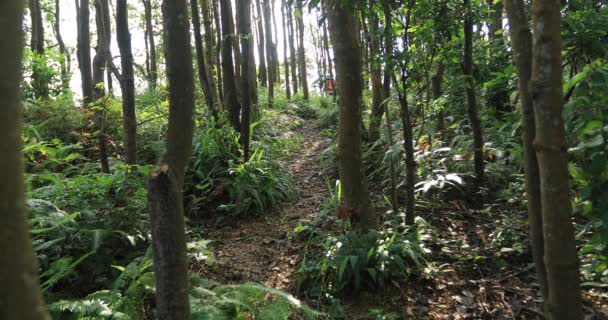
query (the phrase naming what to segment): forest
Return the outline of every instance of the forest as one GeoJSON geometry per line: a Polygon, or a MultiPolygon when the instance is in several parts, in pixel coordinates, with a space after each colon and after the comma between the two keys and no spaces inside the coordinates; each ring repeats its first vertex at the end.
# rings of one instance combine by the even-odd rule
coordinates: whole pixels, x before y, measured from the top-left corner
{"type": "Polygon", "coordinates": [[[608,320],[608,1],[599,0],[1,0],[0,5],[0,315],[0,320],[157,319],[161,320],[414,319],[509,319],[608,320]]]}

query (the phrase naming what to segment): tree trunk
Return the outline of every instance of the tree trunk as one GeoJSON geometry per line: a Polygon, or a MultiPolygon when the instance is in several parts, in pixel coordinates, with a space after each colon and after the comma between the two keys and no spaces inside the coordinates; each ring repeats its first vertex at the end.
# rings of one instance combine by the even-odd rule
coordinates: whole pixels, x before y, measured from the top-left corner
{"type": "Polygon", "coordinates": [[[0,43],[2,47],[0,54],[0,69],[4,73],[0,82],[0,143],[0,164],[2,168],[0,174],[0,236],[0,298],[0,319],[45,320],[50,319],[45,308],[39,286],[38,268],[31,241],[25,201],[25,194],[22,147],[23,118],[20,98],[21,60],[23,49],[22,21],[24,5],[23,1],[14,0],[0,2],[0,43]]]}
{"type": "Polygon", "coordinates": [[[262,4],[263,6],[263,13],[265,22],[264,26],[266,39],[265,39],[267,63],[268,77],[268,104],[270,108],[272,108],[274,96],[274,87],[276,76],[276,62],[274,59],[274,47],[272,39],[273,37],[272,27],[271,20],[272,22],[270,2],[269,0],[263,0],[262,4]]]}
{"type": "Polygon", "coordinates": [[[251,32],[251,21],[250,0],[236,0],[239,32],[241,41],[242,63],[241,83],[242,103],[241,133],[241,137],[240,137],[244,152],[244,159],[245,163],[249,159],[250,129],[251,98],[250,77],[249,73],[251,70],[250,65],[254,58],[252,54],[253,50],[251,32]]]}
{"type": "Polygon", "coordinates": [[[258,54],[260,62],[259,63],[259,73],[258,77],[260,82],[263,87],[267,87],[267,71],[265,51],[264,20],[263,22],[262,6],[260,0],[257,0],[256,3],[257,18],[258,40],[258,54]]]}
{"type": "MultiPolygon", "coordinates": [[[[384,0],[382,4],[385,22],[384,31],[384,52],[385,56],[392,55],[394,46],[393,42],[392,25],[392,11],[389,0],[384,0]]],[[[383,89],[383,97],[388,98],[391,96],[391,82],[393,75],[393,66],[389,59],[385,64],[384,68],[383,89]]]]}
{"type": "Polygon", "coordinates": [[[287,4],[288,28],[289,36],[288,35],[289,40],[290,60],[289,62],[291,66],[291,71],[293,87],[293,94],[296,95],[298,94],[298,88],[297,53],[294,38],[295,40],[296,34],[294,29],[293,20],[293,8],[291,3],[287,4]]]}
{"type": "MultiPolygon", "coordinates": [[[[437,64],[437,68],[435,72],[431,78],[431,91],[433,99],[436,101],[441,97],[442,93],[442,88],[443,76],[445,69],[445,65],[441,57],[437,64]]],[[[437,131],[441,138],[442,142],[446,142],[445,129],[445,114],[443,108],[437,112],[437,131]]]]}
{"type": "Polygon", "coordinates": [[[283,53],[284,65],[285,79],[285,83],[286,93],[288,100],[291,100],[291,89],[289,65],[288,54],[287,30],[286,21],[287,17],[285,8],[286,4],[283,2],[281,6],[282,19],[283,41],[283,49],[284,49],[283,53]]]}
{"type": "Polygon", "coordinates": [[[212,2],[211,0],[216,32],[216,64],[218,80],[218,95],[221,102],[221,110],[225,112],[226,108],[224,104],[223,74],[222,66],[221,61],[222,48],[223,44],[222,37],[223,30],[221,28],[221,18],[219,12],[218,5],[218,1],[213,0],[212,2]]]}
{"type": "MultiPolygon", "coordinates": [[[[233,56],[233,60],[235,79],[236,83],[240,85],[241,73],[241,60],[240,45],[238,37],[239,37],[235,24],[235,20],[233,15],[232,0],[226,4],[227,10],[231,13],[228,17],[230,26],[230,31],[232,43],[233,56]]],[[[237,93],[237,97],[241,98],[240,97],[240,89],[238,85],[236,87],[237,93]]]]}
{"type": "MultiPolygon", "coordinates": [[[[325,54],[327,61],[327,66],[330,79],[334,79],[334,73],[333,62],[331,57],[329,48],[328,31],[328,24],[324,22],[323,31],[323,39],[325,54]]],[[[322,13],[325,14],[325,11],[323,7],[322,9],[322,13]]]]}
{"type": "Polygon", "coordinates": [[[278,42],[279,44],[278,34],[274,3],[275,5],[275,0],[270,0],[271,16],[272,20],[273,34],[274,39],[272,43],[273,43],[273,56],[275,75],[275,83],[281,83],[280,70],[280,64],[278,56],[278,42]]]}
{"type": "Polygon", "coordinates": [[[93,100],[96,105],[94,112],[95,123],[97,131],[99,154],[102,172],[109,173],[109,166],[107,146],[107,138],[105,132],[105,115],[106,101],[104,101],[105,91],[104,81],[105,69],[108,64],[108,48],[109,44],[107,32],[108,28],[109,11],[108,0],[95,0],[95,9],[97,33],[97,43],[96,54],[93,63],[93,100]]]}
{"type": "Polygon", "coordinates": [[[59,47],[60,59],[61,74],[62,84],[62,89],[65,93],[70,87],[70,67],[71,59],[70,54],[67,49],[61,33],[60,26],[60,7],[59,0],[55,0],[55,11],[54,15],[55,17],[54,26],[54,30],[57,42],[59,47]]]}
{"type": "Polygon", "coordinates": [[[547,276],[544,260],[544,247],[543,226],[539,171],[536,153],[534,149],[535,125],[534,107],[530,87],[530,81],[532,66],[532,36],[529,26],[529,21],[526,11],[524,0],[506,0],[504,4],[509,19],[514,63],[517,68],[519,93],[520,97],[522,114],[522,142],[524,150],[524,167],[526,182],[526,190],[530,240],[533,259],[542,295],[545,301],[548,299],[547,276]]]}
{"type": "Polygon", "coordinates": [[[307,70],[305,49],[304,42],[304,34],[305,32],[303,18],[304,13],[303,9],[302,0],[296,0],[298,10],[301,14],[296,16],[296,23],[298,30],[299,41],[298,56],[299,69],[300,81],[302,88],[304,99],[307,100],[309,99],[309,92],[307,76],[307,70]]]}
{"type": "Polygon", "coordinates": [[[375,213],[370,198],[363,168],[362,155],[362,134],[361,130],[362,110],[361,71],[361,53],[356,34],[352,31],[356,29],[357,13],[343,7],[342,2],[338,0],[329,0],[326,4],[337,71],[337,83],[341,96],[339,104],[338,153],[338,164],[343,192],[344,204],[345,208],[341,209],[349,212],[351,220],[358,230],[374,229],[377,224],[375,213]]]}
{"type": "Polygon", "coordinates": [[[370,49],[371,63],[371,67],[372,101],[369,125],[369,139],[372,143],[379,139],[380,135],[380,128],[384,111],[383,102],[385,98],[382,93],[381,64],[378,60],[380,57],[380,48],[378,36],[379,29],[378,22],[378,18],[375,12],[370,12],[370,16],[369,20],[370,26],[370,31],[366,39],[370,49]]]}
{"type": "Polygon", "coordinates": [[[93,96],[93,83],[91,69],[90,42],[90,36],[89,34],[90,30],[89,21],[90,15],[89,4],[89,0],[76,0],[77,6],[77,21],[78,28],[77,53],[81,77],[81,81],[83,100],[84,105],[88,107],[92,100],[93,96]]]}
{"type": "Polygon", "coordinates": [[[205,61],[201,31],[200,14],[198,6],[198,0],[190,0],[191,10],[191,16],[195,42],[195,46],[197,66],[198,76],[201,87],[202,88],[206,103],[214,118],[217,122],[219,120],[218,115],[215,109],[215,102],[213,99],[209,82],[209,74],[207,71],[207,65],[205,61]]]}
{"type": "Polygon", "coordinates": [[[562,319],[577,320],[583,318],[579,278],[578,259],[571,216],[572,212],[568,184],[569,177],[567,155],[567,145],[562,114],[563,105],[561,52],[562,44],[560,29],[560,2],[556,0],[541,0],[533,2],[532,14],[533,38],[533,54],[531,80],[531,90],[534,106],[536,129],[534,143],[538,161],[543,222],[544,246],[544,259],[547,272],[548,296],[547,304],[548,320],[562,319]]]}
{"type": "Polygon", "coordinates": [[[220,107],[220,104],[215,76],[216,72],[216,66],[213,62],[215,58],[215,49],[210,9],[209,4],[209,0],[202,0],[201,5],[201,11],[205,35],[204,33],[205,51],[205,60],[207,68],[207,72],[210,92],[212,100],[214,104],[211,108],[213,112],[217,113],[220,107]]]}
{"type": "Polygon", "coordinates": [[[230,0],[220,0],[221,12],[221,19],[223,36],[222,43],[222,63],[224,87],[224,104],[229,114],[229,119],[230,123],[237,132],[240,132],[240,105],[239,105],[233,61],[232,56],[232,48],[234,35],[232,26],[230,17],[232,16],[231,7],[229,4],[230,0]]]}
{"type": "MultiPolygon", "coordinates": [[[[31,34],[30,45],[31,49],[34,54],[43,56],[45,54],[44,41],[44,31],[42,11],[40,0],[29,0],[28,4],[30,13],[31,23],[31,34]]],[[[32,87],[35,97],[44,99],[49,97],[49,93],[48,82],[45,78],[43,66],[34,63],[32,73],[32,87]]]]}
{"type": "Polygon", "coordinates": [[[131,36],[129,30],[128,15],[127,0],[117,0],[116,23],[117,40],[121,55],[122,77],[121,85],[122,97],[123,122],[125,158],[127,164],[137,164],[137,142],[135,102],[135,93],[134,74],[133,57],[131,45],[131,36]]]}
{"type": "Polygon", "coordinates": [[[149,77],[150,87],[155,91],[157,87],[158,75],[155,39],[154,38],[153,18],[152,11],[152,4],[151,0],[143,0],[144,6],[144,16],[146,25],[147,41],[150,53],[149,58],[150,72],[149,77]]]}
{"type": "Polygon", "coordinates": [[[157,319],[162,320],[180,319],[190,320],[189,292],[184,214],[182,188],[185,172],[191,152],[194,126],[194,84],[189,26],[187,15],[187,4],[185,0],[164,0],[162,7],[167,74],[169,93],[169,119],[166,151],[160,163],[150,174],[148,188],[148,204],[150,212],[154,266],[156,282],[156,299],[157,319]]]}
{"type": "Polygon", "coordinates": [[[476,177],[476,187],[479,188],[484,180],[483,138],[481,123],[478,113],[477,106],[473,68],[473,25],[471,8],[470,4],[470,0],[464,0],[465,19],[464,24],[464,58],[463,69],[466,80],[466,88],[467,110],[474,142],[474,165],[476,177]]]}

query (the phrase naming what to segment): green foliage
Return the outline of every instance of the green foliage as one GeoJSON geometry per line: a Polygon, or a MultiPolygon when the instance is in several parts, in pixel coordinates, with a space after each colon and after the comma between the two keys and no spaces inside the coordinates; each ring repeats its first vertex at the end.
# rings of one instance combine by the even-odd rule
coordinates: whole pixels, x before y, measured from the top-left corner
{"type": "Polygon", "coordinates": [[[192,316],[193,320],[233,320],[249,319],[272,320],[287,320],[298,314],[307,319],[314,319],[321,314],[310,308],[293,296],[283,291],[266,287],[253,283],[248,283],[237,285],[223,285],[204,279],[195,278],[192,285],[191,298],[192,316]]]}
{"type": "Polygon", "coordinates": [[[102,174],[95,172],[80,172],[79,175],[70,177],[51,173],[32,174],[28,177],[30,188],[28,204],[30,208],[30,222],[32,229],[34,250],[38,257],[43,272],[41,278],[44,288],[49,289],[55,286],[62,287],[57,291],[53,289],[53,294],[69,288],[76,288],[85,292],[105,285],[115,272],[109,268],[111,264],[123,263],[134,258],[139,250],[147,246],[149,230],[146,208],[147,204],[147,194],[144,187],[148,168],[144,167],[132,168],[120,167],[111,174],[102,174]]]}
{"type": "Polygon", "coordinates": [[[422,241],[422,235],[424,228],[408,229],[402,233],[390,228],[384,231],[370,231],[363,233],[352,231],[335,235],[329,234],[322,235],[312,240],[313,249],[304,259],[298,271],[298,290],[304,294],[315,297],[321,297],[326,293],[340,295],[354,290],[356,292],[363,289],[372,290],[383,287],[391,281],[395,281],[403,279],[409,275],[421,273],[425,266],[424,256],[428,250],[424,248],[422,241]]]}
{"type": "Polygon", "coordinates": [[[584,272],[589,280],[597,280],[604,277],[608,269],[608,149],[608,63],[602,60],[598,60],[584,68],[584,70],[565,85],[566,89],[574,88],[573,96],[566,106],[565,111],[567,127],[571,133],[571,144],[576,146],[570,149],[569,153],[577,161],[568,165],[576,193],[574,200],[575,211],[590,219],[588,227],[581,230],[579,237],[591,238],[582,249],[585,261],[582,268],[593,271],[584,272]]]}
{"type": "Polygon", "coordinates": [[[23,96],[29,99],[46,99],[50,97],[59,95],[63,90],[60,69],[60,59],[64,58],[47,49],[43,54],[38,54],[26,48],[23,58],[23,67],[25,71],[22,89],[23,96]]]}

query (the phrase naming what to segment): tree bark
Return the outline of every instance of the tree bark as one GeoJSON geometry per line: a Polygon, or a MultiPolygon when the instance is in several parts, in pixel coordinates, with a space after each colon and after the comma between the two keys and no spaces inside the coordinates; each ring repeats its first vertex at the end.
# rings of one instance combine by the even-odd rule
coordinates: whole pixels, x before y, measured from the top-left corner
{"type": "Polygon", "coordinates": [[[484,180],[483,138],[481,122],[478,114],[475,87],[475,82],[473,70],[473,24],[470,4],[470,0],[464,0],[465,19],[464,24],[464,55],[463,72],[466,78],[466,90],[467,110],[474,142],[474,164],[476,179],[476,187],[479,188],[484,180]]]}
{"type": "MultiPolygon", "coordinates": [[[[431,78],[431,91],[433,99],[436,101],[441,97],[442,93],[442,88],[443,76],[445,69],[445,65],[441,57],[437,63],[436,71],[431,78]]],[[[437,112],[437,131],[440,135],[440,139],[444,142],[446,141],[445,124],[445,114],[443,108],[437,112]]]]}
{"type": "Polygon", "coordinates": [[[517,69],[519,94],[521,103],[522,121],[522,142],[524,150],[524,165],[529,231],[532,254],[537,276],[543,298],[546,302],[548,297],[547,276],[545,264],[543,259],[544,253],[543,223],[538,162],[534,146],[534,140],[536,132],[533,100],[530,90],[530,84],[532,65],[532,36],[529,26],[529,19],[527,15],[524,0],[505,0],[504,5],[509,21],[514,63],[517,69]]]}
{"type": "Polygon", "coordinates": [[[198,0],[190,0],[191,10],[191,17],[193,28],[195,43],[196,58],[198,75],[199,80],[205,99],[207,106],[212,113],[215,120],[219,121],[218,115],[215,109],[215,100],[214,102],[209,81],[209,74],[207,70],[207,63],[206,65],[203,45],[203,41],[201,31],[200,15],[198,5],[198,0]]]}
{"type": "Polygon", "coordinates": [[[154,265],[156,284],[156,298],[157,318],[161,320],[190,319],[189,292],[184,214],[182,188],[185,172],[191,153],[194,124],[194,81],[190,40],[189,23],[187,18],[187,4],[185,0],[164,0],[162,7],[166,62],[169,93],[169,120],[166,151],[159,165],[152,170],[149,179],[148,205],[150,212],[154,265]]]}
{"type": "Polygon", "coordinates": [[[279,41],[278,36],[278,29],[276,21],[276,17],[274,3],[275,5],[275,0],[270,0],[270,5],[272,22],[273,32],[273,55],[275,74],[275,83],[281,83],[280,70],[280,64],[278,56],[278,45],[279,41]]]}
{"type": "MultiPolygon", "coordinates": [[[[384,52],[385,56],[392,55],[394,46],[393,41],[394,41],[392,31],[392,14],[390,2],[389,0],[384,0],[382,4],[384,16],[384,52]]],[[[391,96],[391,83],[393,75],[393,66],[390,60],[385,62],[384,68],[383,83],[383,97],[388,98],[391,96]]]]}
{"type": "Polygon", "coordinates": [[[258,54],[260,62],[259,72],[258,78],[262,86],[265,87],[267,86],[267,70],[265,50],[265,46],[264,23],[263,18],[261,1],[257,0],[256,3],[257,18],[258,40],[258,54]]]}
{"type": "Polygon", "coordinates": [[[38,268],[32,247],[26,207],[21,137],[23,130],[22,104],[20,100],[21,62],[23,47],[22,21],[24,5],[23,1],[15,0],[0,2],[0,44],[3,48],[0,52],[0,69],[4,73],[0,82],[0,141],[0,165],[2,169],[0,173],[0,247],[0,313],[0,319],[46,320],[50,318],[47,313],[39,286],[38,268]]]}
{"type": "Polygon", "coordinates": [[[216,64],[218,80],[218,95],[221,102],[220,106],[222,111],[226,111],[226,107],[224,104],[223,73],[221,61],[222,48],[223,44],[222,37],[223,30],[221,28],[221,18],[219,12],[218,5],[218,1],[211,1],[216,32],[216,64]]]}
{"type": "Polygon", "coordinates": [[[245,163],[249,159],[250,131],[251,98],[250,77],[250,65],[254,59],[251,32],[251,21],[250,0],[237,0],[237,15],[239,18],[238,24],[240,37],[242,57],[241,87],[242,101],[241,133],[241,137],[240,137],[244,152],[244,159],[245,163]]]}
{"type": "Polygon", "coordinates": [[[274,45],[272,40],[273,36],[272,27],[271,21],[272,21],[270,4],[270,0],[263,0],[263,13],[265,22],[264,26],[265,30],[266,42],[265,40],[266,48],[267,67],[268,77],[268,102],[269,108],[272,108],[274,96],[274,86],[276,78],[276,62],[274,58],[274,45]]]}
{"type": "Polygon", "coordinates": [[[539,0],[533,2],[532,15],[533,36],[532,55],[531,91],[534,107],[536,128],[534,142],[538,162],[542,208],[544,243],[544,259],[547,272],[548,298],[546,303],[549,320],[565,319],[576,320],[583,318],[579,279],[578,259],[571,216],[572,213],[568,185],[569,173],[568,175],[567,147],[564,124],[562,116],[563,103],[562,80],[562,63],[561,58],[562,42],[560,30],[560,2],[556,0],[539,0]]]}
{"type": "Polygon", "coordinates": [[[109,11],[108,0],[94,0],[97,31],[97,43],[96,54],[93,63],[93,100],[96,105],[94,112],[95,122],[97,131],[99,155],[102,172],[109,173],[109,166],[107,146],[107,138],[105,132],[105,113],[106,103],[103,99],[105,95],[105,88],[104,83],[105,69],[108,65],[109,36],[107,32],[109,25],[109,11]]]}
{"type": "Polygon", "coordinates": [[[291,66],[292,79],[293,87],[293,94],[296,95],[298,94],[298,88],[297,53],[295,43],[296,32],[294,31],[293,18],[293,10],[292,3],[288,3],[287,8],[288,22],[287,20],[288,25],[289,39],[290,60],[289,62],[291,66]]]}
{"type": "Polygon", "coordinates": [[[156,53],[156,48],[154,36],[153,20],[152,9],[152,4],[151,0],[143,0],[144,6],[144,15],[146,26],[147,41],[149,49],[149,58],[150,72],[149,77],[150,87],[155,91],[157,87],[158,77],[158,73],[156,53]]]}
{"type": "Polygon", "coordinates": [[[125,160],[127,164],[137,164],[137,142],[135,102],[135,93],[134,74],[133,57],[131,43],[131,35],[129,31],[128,14],[127,0],[117,0],[116,23],[117,40],[121,56],[122,78],[121,84],[122,98],[123,121],[125,160]]]}
{"type": "Polygon", "coordinates": [[[61,74],[62,84],[62,88],[64,92],[69,89],[70,85],[69,83],[70,79],[70,67],[71,59],[70,54],[67,49],[61,33],[60,26],[61,15],[60,14],[60,7],[59,0],[55,0],[55,10],[54,14],[55,18],[54,25],[54,30],[57,42],[59,47],[60,59],[61,74]]]}
{"type": "Polygon", "coordinates": [[[379,29],[378,22],[378,18],[375,12],[370,12],[369,22],[371,31],[366,38],[370,49],[371,63],[370,72],[371,70],[372,100],[371,111],[369,125],[369,138],[370,142],[374,142],[380,138],[380,128],[383,114],[384,114],[383,102],[386,98],[382,95],[381,65],[379,60],[380,56],[380,48],[378,36],[379,29]]]}
{"type": "Polygon", "coordinates": [[[77,48],[77,52],[81,77],[81,81],[83,98],[84,105],[88,107],[93,98],[93,83],[91,66],[90,45],[90,30],[89,21],[90,15],[89,0],[76,0],[77,4],[78,35],[77,48]]]}
{"type": "Polygon", "coordinates": [[[337,83],[341,96],[339,103],[338,154],[338,164],[343,192],[345,210],[350,213],[350,217],[353,224],[358,230],[374,229],[378,223],[370,198],[363,168],[362,155],[362,134],[361,130],[362,110],[361,69],[361,53],[356,34],[353,32],[356,28],[357,13],[350,8],[345,8],[342,1],[337,0],[329,0],[326,4],[337,71],[337,83]]]}
{"type": "Polygon", "coordinates": [[[231,7],[229,4],[230,0],[220,0],[221,11],[221,18],[223,38],[222,41],[222,60],[224,96],[224,103],[229,115],[229,121],[233,128],[238,132],[240,132],[240,105],[239,105],[237,89],[232,56],[232,48],[234,35],[233,28],[231,24],[231,15],[232,17],[231,7]]]}
{"type": "Polygon", "coordinates": [[[300,14],[296,16],[296,23],[298,31],[299,40],[298,57],[299,69],[300,81],[302,88],[304,99],[307,100],[309,99],[309,90],[308,86],[307,73],[306,56],[304,42],[304,34],[305,32],[303,18],[304,13],[303,9],[302,0],[296,0],[298,11],[299,9],[300,14]]]}
{"type": "MultiPolygon", "coordinates": [[[[45,54],[44,41],[44,31],[42,11],[40,0],[29,0],[28,4],[30,13],[31,23],[31,34],[30,45],[31,49],[34,54],[42,56],[45,54]]],[[[43,67],[34,63],[32,73],[32,86],[35,97],[44,99],[48,98],[49,94],[48,81],[45,79],[43,67]]]]}
{"type": "Polygon", "coordinates": [[[291,100],[291,92],[290,73],[289,69],[288,50],[287,32],[286,19],[287,19],[286,12],[286,7],[285,9],[286,4],[283,2],[281,5],[282,20],[283,40],[283,49],[284,47],[283,56],[284,61],[285,83],[286,93],[288,100],[291,100]]]}
{"type": "Polygon", "coordinates": [[[218,91],[215,77],[217,64],[213,63],[215,59],[215,47],[214,42],[212,22],[209,3],[209,0],[202,0],[201,5],[201,11],[205,35],[204,33],[205,51],[205,61],[207,66],[209,87],[214,105],[212,110],[217,113],[221,104],[219,100],[218,91]]]}

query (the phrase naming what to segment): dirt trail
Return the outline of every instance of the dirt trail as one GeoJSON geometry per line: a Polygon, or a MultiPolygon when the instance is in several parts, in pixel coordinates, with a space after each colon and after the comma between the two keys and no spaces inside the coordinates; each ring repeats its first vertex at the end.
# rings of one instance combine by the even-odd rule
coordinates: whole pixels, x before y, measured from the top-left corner
{"type": "Polygon", "coordinates": [[[295,200],[271,212],[253,219],[243,219],[209,232],[204,238],[214,241],[211,244],[217,263],[214,268],[202,267],[197,272],[203,276],[224,283],[256,282],[266,286],[282,289],[293,288],[300,255],[303,251],[304,243],[291,237],[291,233],[301,219],[314,214],[321,203],[327,196],[327,192],[316,156],[322,151],[326,143],[312,123],[306,123],[297,130],[302,135],[301,148],[287,162],[289,172],[293,175],[297,193],[295,200]]]}

